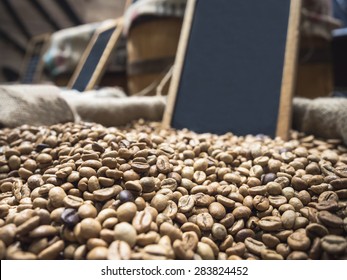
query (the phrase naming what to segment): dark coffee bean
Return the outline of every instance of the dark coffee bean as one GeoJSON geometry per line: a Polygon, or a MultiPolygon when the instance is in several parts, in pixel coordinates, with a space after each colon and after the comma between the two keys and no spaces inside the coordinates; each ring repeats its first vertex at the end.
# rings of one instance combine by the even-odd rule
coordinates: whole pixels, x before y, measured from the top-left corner
{"type": "Polygon", "coordinates": [[[49,145],[42,143],[36,145],[35,149],[37,152],[41,152],[43,150],[50,147],[49,146],[49,145]]]}
{"type": "Polygon", "coordinates": [[[277,177],[276,174],[272,173],[266,173],[268,174],[264,174],[262,177],[262,184],[265,185],[270,182],[274,181],[277,177]]]}
{"type": "Polygon", "coordinates": [[[120,199],[121,203],[130,202],[134,202],[135,199],[133,193],[131,191],[127,190],[122,190],[119,194],[119,201],[120,199]]]}
{"type": "Polygon", "coordinates": [[[63,212],[61,216],[61,218],[65,225],[72,229],[80,220],[78,213],[75,209],[71,208],[66,208],[63,212]]]}

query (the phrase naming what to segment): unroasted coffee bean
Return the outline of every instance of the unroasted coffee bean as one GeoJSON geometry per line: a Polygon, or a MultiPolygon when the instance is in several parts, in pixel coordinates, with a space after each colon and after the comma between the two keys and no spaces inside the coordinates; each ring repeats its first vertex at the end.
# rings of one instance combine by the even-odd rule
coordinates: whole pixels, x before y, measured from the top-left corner
{"type": "Polygon", "coordinates": [[[123,222],[118,224],[117,224],[114,229],[114,239],[117,240],[122,240],[128,243],[130,247],[133,247],[134,246],[136,242],[137,234],[135,228],[131,225],[125,222],[123,222]]]}
{"type": "Polygon", "coordinates": [[[148,171],[150,167],[150,165],[146,162],[133,162],[131,165],[131,166],[135,172],[142,173],[144,173],[148,171]]]}
{"type": "Polygon", "coordinates": [[[211,230],[214,222],[212,216],[208,213],[202,213],[197,215],[197,225],[198,225],[200,229],[204,231],[211,230]]]}
{"type": "Polygon", "coordinates": [[[264,211],[268,209],[270,204],[268,198],[260,195],[256,195],[253,200],[253,205],[256,209],[260,211],[264,211]]]}
{"type": "Polygon", "coordinates": [[[48,164],[52,162],[52,160],[53,160],[51,155],[44,153],[40,154],[36,157],[37,162],[39,162],[41,164],[48,164]]]}
{"type": "Polygon", "coordinates": [[[188,260],[193,259],[194,255],[194,251],[193,251],[189,249],[187,250],[185,247],[184,243],[180,240],[176,239],[173,244],[173,248],[175,255],[179,258],[177,259],[181,259],[188,260]]]}
{"type": "Polygon", "coordinates": [[[143,192],[150,192],[154,191],[156,187],[154,178],[152,177],[142,177],[139,182],[142,187],[143,192]]]}
{"type": "Polygon", "coordinates": [[[128,243],[124,241],[120,240],[116,240],[110,244],[107,255],[107,259],[110,260],[129,260],[131,256],[131,249],[128,243]]]}
{"type": "Polygon", "coordinates": [[[142,192],[142,188],[141,184],[137,181],[127,181],[124,186],[126,190],[128,190],[134,193],[135,194],[140,194],[142,192]]]}
{"type": "Polygon", "coordinates": [[[170,251],[171,248],[168,248],[165,246],[157,244],[152,244],[144,247],[143,259],[146,260],[164,260],[169,259],[171,254],[170,251]]]}
{"type": "Polygon", "coordinates": [[[261,251],[261,255],[262,259],[267,260],[282,260],[284,259],[282,255],[278,254],[276,251],[267,249],[265,249],[261,251]]]}
{"type": "Polygon", "coordinates": [[[102,201],[100,202],[106,201],[117,195],[117,190],[113,187],[108,187],[110,188],[99,189],[101,190],[96,190],[93,192],[93,196],[96,201],[102,201]]]}
{"type": "Polygon", "coordinates": [[[87,239],[91,238],[95,238],[99,237],[100,232],[102,227],[101,226],[100,222],[97,221],[97,220],[90,218],[84,218],[80,223],[81,230],[80,234],[82,238],[87,239]]]}
{"type": "Polygon", "coordinates": [[[235,201],[229,198],[219,195],[218,194],[216,198],[217,200],[217,201],[225,207],[228,208],[234,208],[235,204],[235,201]]]}
{"type": "Polygon", "coordinates": [[[162,235],[166,235],[170,237],[170,239],[172,242],[177,239],[181,239],[182,237],[182,233],[180,230],[169,223],[168,222],[164,222],[160,227],[160,234],[162,235]]]}
{"type": "Polygon", "coordinates": [[[56,235],[58,232],[58,230],[54,227],[50,225],[42,225],[32,230],[28,235],[29,237],[34,239],[35,238],[50,237],[56,235]]]}
{"type": "Polygon", "coordinates": [[[170,164],[168,158],[165,156],[159,156],[157,159],[156,167],[158,168],[159,172],[166,174],[170,172],[170,164]]]}
{"type": "Polygon", "coordinates": [[[6,251],[6,247],[5,243],[1,240],[0,241],[0,258],[2,261],[5,257],[6,251]]]}
{"type": "Polygon", "coordinates": [[[88,238],[87,245],[87,249],[90,250],[91,250],[97,247],[106,247],[104,248],[108,247],[108,244],[103,240],[99,238],[90,238],[89,240],[88,238]]]}
{"type": "Polygon", "coordinates": [[[190,250],[195,251],[197,247],[199,239],[198,235],[196,232],[192,231],[187,231],[182,234],[182,240],[184,247],[188,250],[190,250]]]}
{"type": "Polygon", "coordinates": [[[152,221],[152,217],[150,213],[146,211],[140,211],[139,213],[138,211],[132,221],[132,224],[138,233],[140,233],[147,232],[150,228],[151,223],[152,221]]]}
{"type": "Polygon", "coordinates": [[[337,228],[341,227],[343,224],[343,220],[339,217],[336,215],[329,213],[331,212],[325,211],[320,211],[318,214],[318,219],[325,225],[330,227],[337,228]]]}
{"type": "Polygon", "coordinates": [[[226,211],[224,207],[221,203],[217,202],[214,202],[210,204],[208,209],[211,216],[218,220],[219,220],[225,217],[226,213],[226,211]]]}
{"type": "Polygon", "coordinates": [[[211,247],[207,244],[202,242],[198,242],[197,249],[197,254],[204,260],[213,260],[215,259],[213,251],[211,247]]]}
{"type": "Polygon", "coordinates": [[[240,230],[244,228],[245,224],[244,220],[242,219],[238,219],[240,220],[236,220],[234,224],[228,229],[228,233],[232,234],[233,235],[234,235],[240,230]]]}
{"type": "Polygon", "coordinates": [[[251,211],[248,207],[244,206],[239,206],[241,207],[236,207],[233,211],[232,213],[236,219],[244,218],[248,219],[251,213],[251,211]]]}
{"type": "Polygon", "coordinates": [[[337,179],[330,182],[330,183],[333,187],[334,189],[338,190],[347,189],[347,178],[339,178],[341,179],[337,179]]]}
{"type": "Polygon", "coordinates": [[[322,249],[328,253],[333,255],[337,254],[341,254],[344,253],[347,247],[347,242],[345,238],[341,236],[331,235],[327,235],[321,239],[321,243],[322,249]]]}
{"type": "Polygon", "coordinates": [[[308,185],[306,181],[299,177],[295,176],[294,176],[291,181],[291,183],[294,189],[298,191],[304,190],[308,188],[308,185]]]}
{"type": "Polygon", "coordinates": [[[208,206],[213,202],[213,198],[209,195],[200,192],[198,193],[197,193],[192,196],[194,199],[195,206],[202,207],[210,207],[208,206]]]}
{"type": "Polygon", "coordinates": [[[339,176],[340,177],[347,178],[347,165],[341,165],[343,166],[339,166],[335,168],[335,174],[339,176]]]}
{"type": "MultiPolygon", "coordinates": [[[[159,241],[160,237],[159,233],[152,231],[151,231],[147,233],[142,233],[138,235],[137,234],[136,240],[136,244],[141,246],[144,247],[148,245],[157,243],[159,241]]],[[[136,234],[136,231],[135,232],[136,234]]]]}
{"type": "Polygon", "coordinates": [[[212,227],[212,236],[217,240],[224,240],[227,235],[227,231],[224,225],[218,223],[214,223],[212,227]]]}
{"type": "Polygon", "coordinates": [[[245,239],[244,243],[246,247],[249,252],[254,254],[260,257],[262,250],[266,249],[266,246],[261,242],[253,238],[249,237],[245,239]]]}
{"type": "Polygon", "coordinates": [[[204,158],[201,158],[194,162],[194,166],[193,166],[196,171],[206,171],[206,170],[208,167],[208,160],[204,158]]]}
{"type": "Polygon", "coordinates": [[[327,201],[323,201],[316,204],[316,209],[320,211],[324,211],[323,210],[334,212],[337,211],[339,207],[337,202],[333,200],[329,200],[327,201]]]}
{"type": "Polygon", "coordinates": [[[2,236],[2,240],[6,243],[5,244],[9,245],[8,242],[8,241],[13,239],[15,233],[19,235],[25,235],[31,231],[32,230],[39,226],[40,220],[41,219],[37,216],[34,216],[16,228],[12,229],[14,232],[10,234],[8,233],[7,229],[11,229],[11,224],[7,225],[7,227],[5,226],[0,229],[0,235],[2,236]],[[16,233],[15,231],[16,229],[16,233]]]}
{"type": "Polygon", "coordinates": [[[282,214],[281,219],[283,226],[286,229],[292,229],[294,227],[296,216],[295,212],[292,210],[287,210],[282,214]]]}
{"type": "Polygon", "coordinates": [[[276,237],[271,234],[263,234],[262,236],[262,240],[265,245],[270,248],[275,248],[280,242],[280,240],[276,237]]]}
{"type": "Polygon", "coordinates": [[[268,193],[271,195],[280,195],[282,192],[282,186],[277,182],[270,182],[266,185],[268,193]]]}
{"type": "Polygon", "coordinates": [[[78,214],[81,219],[88,218],[95,218],[97,216],[97,212],[96,208],[93,205],[89,204],[82,204],[78,209],[78,214]]]}
{"type": "Polygon", "coordinates": [[[240,230],[236,233],[235,237],[235,241],[238,242],[243,242],[246,238],[250,237],[253,238],[255,237],[255,233],[253,232],[254,231],[248,228],[245,228],[240,230]]]}
{"type": "Polygon", "coordinates": [[[260,219],[259,224],[258,222],[260,228],[267,231],[276,231],[281,229],[282,227],[282,223],[281,218],[274,216],[268,216],[270,217],[265,217],[260,219]]]}
{"type": "Polygon", "coordinates": [[[240,137],[230,134],[219,136],[208,133],[200,135],[188,130],[164,130],[157,124],[141,121],[119,128],[106,128],[97,124],[77,123],[58,124],[48,127],[22,126],[18,128],[0,130],[0,231],[0,258],[9,259],[106,259],[110,256],[114,259],[316,259],[345,259],[347,246],[345,236],[346,230],[347,168],[347,149],[336,139],[322,140],[293,131],[289,142],[260,135],[240,137]]]}
{"type": "Polygon", "coordinates": [[[310,239],[308,238],[304,232],[295,232],[289,236],[287,242],[288,240],[288,244],[292,250],[303,251],[305,251],[310,247],[311,243],[310,239]]]}
{"type": "Polygon", "coordinates": [[[60,187],[54,187],[49,191],[48,196],[50,200],[50,202],[54,208],[56,208],[64,206],[64,199],[66,196],[66,194],[64,190],[60,187]]]}
{"type": "Polygon", "coordinates": [[[90,260],[106,260],[108,255],[109,250],[105,247],[99,246],[90,250],[87,255],[87,259],[90,260]]]}
{"type": "Polygon", "coordinates": [[[291,252],[287,257],[287,260],[306,260],[308,259],[308,255],[304,252],[300,251],[295,251],[291,252]]]}
{"type": "Polygon", "coordinates": [[[65,245],[63,240],[59,240],[43,250],[43,251],[40,252],[38,256],[38,259],[45,260],[51,260],[56,259],[59,254],[63,251],[65,245]]]}
{"type": "Polygon", "coordinates": [[[178,208],[175,202],[171,201],[168,201],[168,203],[167,207],[163,210],[163,214],[164,214],[170,218],[170,219],[174,219],[176,217],[178,210],[178,208]]]}
{"type": "Polygon", "coordinates": [[[151,206],[155,208],[160,212],[162,211],[167,207],[169,199],[168,196],[166,196],[162,194],[156,194],[151,201],[151,206]]]}
{"type": "Polygon", "coordinates": [[[310,223],[306,228],[306,232],[307,236],[311,238],[311,239],[315,237],[323,237],[329,233],[328,229],[324,226],[320,224],[316,223],[310,223]]]}
{"type": "Polygon", "coordinates": [[[226,252],[228,256],[232,255],[236,255],[240,257],[242,257],[244,255],[246,248],[245,244],[241,242],[239,242],[237,243],[231,247],[228,247],[226,250],[226,252]]]}
{"type": "Polygon", "coordinates": [[[72,195],[66,195],[68,196],[64,197],[63,202],[65,206],[65,207],[74,208],[78,208],[83,204],[84,200],[82,198],[72,195]]]}
{"type": "Polygon", "coordinates": [[[287,257],[291,252],[291,250],[288,244],[281,243],[276,246],[276,252],[280,254],[283,258],[287,258],[287,257]]]}
{"type": "Polygon", "coordinates": [[[93,168],[89,167],[82,167],[79,169],[79,173],[80,177],[84,177],[89,178],[93,176],[96,176],[97,175],[95,170],[93,168]]]}
{"type": "Polygon", "coordinates": [[[117,218],[122,222],[131,222],[135,215],[137,211],[137,207],[136,207],[135,203],[131,202],[126,202],[118,207],[117,212],[117,218]]]}
{"type": "Polygon", "coordinates": [[[164,189],[170,189],[171,191],[175,191],[177,187],[177,183],[175,179],[171,178],[168,178],[164,179],[161,183],[161,188],[164,189]]]}
{"type": "Polygon", "coordinates": [[[109,218],[115,217],[117,216],[117,212],[112,208],[106,208],[102,210],[98,213],[96,220],[101,224],[105,222],[104,221],[108,219],[109,218]]]}

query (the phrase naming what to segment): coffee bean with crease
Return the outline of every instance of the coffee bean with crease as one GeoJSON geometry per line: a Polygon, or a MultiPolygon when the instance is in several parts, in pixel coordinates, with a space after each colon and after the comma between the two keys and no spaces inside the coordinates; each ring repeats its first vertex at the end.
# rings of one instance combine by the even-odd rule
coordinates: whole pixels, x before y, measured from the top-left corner
{"type": "Polygon", "coordinates": [[[347,239],[341,236],[331,235],[327,235],[321,239],[321,245],[323,250],[330,254],[335,255],[343,254],[346,250],[347,246],[347,239]]]}
{"type": "Polygon", "coordinates": [[[320,211],[318,214],[318,218],[320,222],[329,227],[336,228],[342,227],[343,223],[343,220],[338,216],[331,213],[327,211],[320,211]]]}
{"type": "Polygon", "coordinates": [[[209,213],[202,213],[197,215],[197,224],[202,231],[204,231],[211,230],[214,223],[214,221],[212,217],[209,213]]]}
{"type": "Polygon", "coordinates": [[[195,204],[195,200],[193,196],[189,195],[185,195],[180,198],[178,202],[178,211],[184,213],[190,212],[193,208],[195,204]]]}

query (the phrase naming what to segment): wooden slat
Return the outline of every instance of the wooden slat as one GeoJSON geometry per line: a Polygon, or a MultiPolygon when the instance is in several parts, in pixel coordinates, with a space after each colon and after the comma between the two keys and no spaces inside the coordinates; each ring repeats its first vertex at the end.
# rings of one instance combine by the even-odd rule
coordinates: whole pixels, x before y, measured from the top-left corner
{"type": "Polygon", "coordinates": [[[89,90],[93,88],[100,80],[105,70],[106,64],[110,56],[111,52],[114,48],[120,37],[122,32],[123,20],[122,18],[115,20],[104,26],[103,26],[96,31],[87,47],[82,56],[80,62],[77,67],[71,79],[68,84],[67,88],[73,88],[73,87],[82,71],[83,67],[85,67],[85,63],[90,55],[93,48],[98,39],[99,35],[100,34],[108,29],[116,27],[116,28],[108,42],[98,63],[91,77],[86,86],[85,90],[89,90]]]}
{"type": "Polygon", "coordinates": [[[301,14],[302,0],[291,0],[290,12],[287,35],[286,47],[282,81],[279,111],[278,119],[277,124],[276,135],[280,137],[285,140],[287,140],[289,136],[289,131],[291,127],[292,113],[292,100],[296,84],[296,79],[298,63],[298,55],[300,35],[300,22],[301,14]]]}
{"type": "Polygon", "coordinates": [[[169,128],[171,124],[172,117],[175,105],[177,94],[182,72],[187,48],[192,24],[194,16],[194,12],[196,3],[196,0],[188,0],[185,12],[184,20],[183,22],[180,39],[177,50],[175,62],[173,67],[173,71],[169,90],[168,95],[167,103],[163,118],[162,125],[165,128],[169,128]]]}

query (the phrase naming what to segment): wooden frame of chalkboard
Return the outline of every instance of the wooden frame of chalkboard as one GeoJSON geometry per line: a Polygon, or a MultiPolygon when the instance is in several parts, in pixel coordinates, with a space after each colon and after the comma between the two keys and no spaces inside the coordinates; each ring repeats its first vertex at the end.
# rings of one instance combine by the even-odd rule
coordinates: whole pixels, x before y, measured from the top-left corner
{"type": "Polygon", "coordinates": [[[21,68],[21,72],[20,77],[21,83],[29,84],[36,83],[40,82],[43,71],[44,63],[42,57],[48,46],[48,43],[51,35],[48,33],[35,36],[30,40],[21,68]]]}
{"type": "Polygon", "coordinates": [[[108,22],[97,29],[81,58],[81,59],[75,70],[73,75],[68,84],[67,88],[76,89],[80,91],[91,90],[98,84],[105,70],[106,64],[112,51],[115,47],[121,36],[123,23],[123,19],[119,18],[108,22]]]}
{"type": "MultiPolygon", "coordinates": [[[[209,122],[209,116],[204,116],[210,114],[228,114],[225,104],[221,103],[230,102],[231,97],[227,97],[226,101],[222,98],[218,100],[221,96],[211,97],[209,101],[216,107],[211,106],[211,111],[207,112],[210,105],[205,99],[205,103],[200,102],[205,111],[199,113],[195,119],[196,112],[202,109],[192,102],[200,98],[195,94],[192,98],[192,92],[186,89],[190,88],[194,89],[194,84],[202,84],[195,87],[204,91],[203,85],[207,86],[210,81],[205,81],[210,77],[203,73],[205,71],[211,73],[210,69],[203,69],[199,66],[194,68],[194,63],[199,64],[197,58],[208,61],[209,58],[198,56],[200,49],[206,48],[208,49],[207,56],[214,56],[210,49],[207,48],[208,44],[217,45],[220,37],[213,37],[216,41],[209,42],[210,35],[214,36],[214,33],[219,31],[207,26],[206,20],[210,25],[214,25],[214,18],[205,18],[211,15],[210,11],[204,12],[200,8],[205,4],[205,10],[212,10],[217,6],[222,4],[221,2],[211,3],[213,1],[188,0],[174,67],[173,74],[169,90],[167,105],[164,114],[162,123],[163,127],[186,128],[194,130],[198,132],[210,132],[220,134],[228,132],[228,125],[221,126],[219,123],[213,122],[213,117],[211,117],[211,123],[205,127],[206,122],[209,122]],[[203,30],[199,29],[199,24],[204,26],[203,30]],[[209,1],[211,6],[207,9],[206,6],[209,1]],[[195,15],[201,11],[202,15],[195,15]],[[198,81],[194,76],[201,78],[198,81]],[[214,129],[218,125],[221,127],[214,129]],[[204,124],[201,123],[204,118],[204,124]],[[221,107],[220,111],[217,109],[221,107]]],[[[227,118],[224,120],[229,123],[232,122],[244,127],[238,131],[231,130],[233,133],[242,135],[249,134],[258,134],[262,133],[272,136],[279,136],[284,139],[288,139],[291,124],[292,104],[293,93],[295,88],[297,65],[298,49],[300,33],[299,29],[302,1],[298,0],[276,1],[236,1],[224,0],[223,3],[230,8],[225,14],[223,19],[217,18],[220,26],[224,19],[229,20],[226,24],[230,30],[247,37],[249,33],[254,35],[254,30],[244,30],[244,33],[238,31],[236,28],[242,29],[242,24],[247,25],[247,20],[253,20],[253,17],[247,16],[244,21],[240,20],[238,25],[230,25],[230,20],[234,16],[226,13],[232,11],[230,5],[236,4],[242,6],[241,2],[249,4],[249,8],[252,9],[252,5],[256,5],[253,12],[255,24],[247,26],[254,27],[258,31],[263,19],[265,22],[267,18],[265,8],[259,5],[276,6],[272,9],[279,9],[286,16],[282,17],[274,13],[272,23],[263,24],[279,33],[282,44],[281,49],[279,52],[280,56],[274,57],[273,61],[268,62],[276,64],[277,70],[273,79],[276,79],[276,92],[278,92],[279,97],[274,106],[271,107],[268,113],[272,114],[270,111],[275,111],[270,129],[261,130],[261,122],[267,119],[266,111],[259,119],[256,112],[252,112],[252,105],[249,111],[245,110],[240,116],[231,120],[227,118]],[[242,124],[241,120],[246,114],[253,115],[254,123],[260,123],[256,129],[248,131],[247,127],[249,123],[242,124]],[[276,61],[279,57],[282,60],[280,65],[276,61]],[[287,7],[282,9],[281,4],[287,7]],[[281,23],[283,27],[278,27],[281,23]],[[260,131],[256,131],[259,127],[260,131]]],[[[235,54],[230,52],[229,48],[223,45],[221,50],[227,50],[218,57],[217,61],[223,64],[223,60],[228,60],[233,63],[230,59],[235,58],[235,54]]],[[[218,82],[231,78],[236,73],[225,73],[225,71],[219,74],[223,77],[218,77],[214,76],[218,82]]],[[[276,38],[272,38],[272,30],[263,30],[263,34],[266,38],[270,38],[272,42],[276,42],[276,38]]],[[[251,70],[256,73],[262,74],[264,65],[258,65],[254,63],[257,72],[253,71],[255,69],[242,69],[245,71],[251,70]]],[[[252,104],[252,95],[244,97],[247,92],[238,94],[245,94],[240,99],[244,101],[248,99],[252,104]]],[[[234,102],[234,108],[239,107],[245,107],[245,104],[234,102]]],[[[219,32],[221,36],[228,36],[229,30],[224,29],[224,32],[219,32]]],[[[216,17],[223,17],[223,11],[221,7],[219,13],[215,13],[216,17]]],[[[274,99],[277,98],[273,93],[263,98],[274,99]]],[[[244,61],[247,63],[248,55],[242,52],[244,61]]],[[[272,51],[266,50],[266,54],[270,57],[272,51]]],[[[264,80],[263,83],[271,83],[271,80],[264,80]]],[[[250,76],[249,84],[253,83],[252,78],[250,76]]],[[[252,55],[256,62],[258,56],[252,55]]],[[[212,68],[215,62],[210,60],[212,68]]],[[[260,94],[264,94],[264,92],[258,92],[258,100],[260,94]]],[[[241,51],[235,47],[234,52],[241,51]]],[[[244,7],[240,7],[242,11],[246,11],[244,7]]],[[[240,17],[237,12],[235,12],[236,17],[240,17]]],[[[261,44],[266,47],[266,42],[261,44]]],[[[210,66],[206,62],[204,66],[210,66]]],[[[210,92],[211,96],[216,93],[210,92]]],[[[215,72],[219,70],[216,66],[215,72]]],[[[268,47],[273,48],[270,44],[268,47]]],[[[217,91],[218,87],[214,89],[217,91]]]]}

